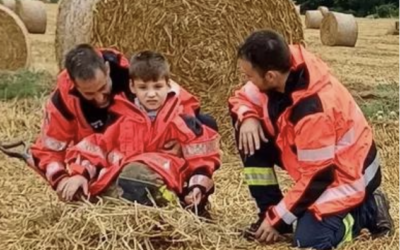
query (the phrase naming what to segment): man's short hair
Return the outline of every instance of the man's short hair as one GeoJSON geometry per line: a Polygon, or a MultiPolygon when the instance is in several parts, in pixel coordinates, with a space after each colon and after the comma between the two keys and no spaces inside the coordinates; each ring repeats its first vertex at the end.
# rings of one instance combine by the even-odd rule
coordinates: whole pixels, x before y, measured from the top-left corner
{"type": "Polygon", "coordinates": [[[291,66],[291,56],[290,52],[289,47],[285,40],[281,35],[276,32],[272,30],[267,29],[254,32],[249,36],[239,48],[238,53],[238,57],[251,63],[252,65],[257,71],[263,77],[267,71],[271,70],[275,70],[284,73],[289,71],[291,66]]]}
{"type": "Polygon", "coordinates": [[[105,62],[103,58],[91,45],[87,44],[79,44],[69,51],[66,56],[65,61],[65,67],[71,79],[74,81],[77,79],[86,80],[94,79],[96,71],[99,69],[106,73],[106,67],[105,62]]]}
{"type": "Polygon", "coordinates": [[[145,82],[152,81],[157,81],[164,78],[168,81],[170,73],[169,70],[169,65],[165,57],[160,53],[154,51],[146,50],[133,55],[130,61],[130,69],[129,71],[131,80],[137,80],[139,79],[145,82]]]}

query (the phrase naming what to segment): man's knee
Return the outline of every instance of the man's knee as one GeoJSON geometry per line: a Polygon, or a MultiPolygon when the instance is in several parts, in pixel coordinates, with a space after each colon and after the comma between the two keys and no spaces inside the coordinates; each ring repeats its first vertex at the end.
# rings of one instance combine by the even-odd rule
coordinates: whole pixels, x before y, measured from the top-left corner
{"type": "Polygon", "coordinates": [[[201,123],[210,128],[218,132],[218,126],[217,122],[214,117],[211,116],[211,115],[199,113],[197,116],[197,118],[201,123]]]}
{"type": "Polygon", "coordinates": [[[327,218],[326,220],[320,221],[310,212],[306,212],[298,221],[296,230],[294,236],[293,243],[293,247],[304,248],[322,249],[320,250],[331,249],[336,248],[341,242],[345,235],[345,227],[340,217],[334,218],[327,218]]]}

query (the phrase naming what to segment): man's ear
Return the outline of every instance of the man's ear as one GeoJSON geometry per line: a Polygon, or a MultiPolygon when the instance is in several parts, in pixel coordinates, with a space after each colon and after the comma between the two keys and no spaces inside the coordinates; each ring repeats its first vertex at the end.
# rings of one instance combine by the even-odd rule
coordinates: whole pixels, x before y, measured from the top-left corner
{"type": "Polygon", "coordinates": [[[105,62],[106,71],[106,75],[109,76],[110,74],[110,66],[108,61],[105,62]]]}

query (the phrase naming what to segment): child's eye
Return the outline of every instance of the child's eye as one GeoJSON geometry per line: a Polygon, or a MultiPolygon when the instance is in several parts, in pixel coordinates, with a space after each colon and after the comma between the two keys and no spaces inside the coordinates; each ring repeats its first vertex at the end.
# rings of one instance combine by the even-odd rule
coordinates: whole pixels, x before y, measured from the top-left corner
{"type": "Polygon", "coordinates": [[[156,89],[160,89],[164,86],[160,85],[156,85],[155,87],[156,89]]]}
{"type": "Polygon", "coordinates": [[[144,90],[147,88],[144,86],[140,86],[139,89],[144,90]]]}

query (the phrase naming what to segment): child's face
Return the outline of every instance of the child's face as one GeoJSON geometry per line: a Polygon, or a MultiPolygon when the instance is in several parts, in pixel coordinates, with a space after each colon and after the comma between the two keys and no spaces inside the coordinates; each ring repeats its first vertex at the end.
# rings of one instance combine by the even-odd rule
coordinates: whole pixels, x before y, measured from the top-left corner
{"type": "Polygon", "coordinates": [[[151,81],[145,82],[140,79],[137,79],[133,81],[131,80],[130,88],[132,92],[136,95],[140,103],[149,111],[155,111],[161,108],[166,100],[168,94],[170,89],[170,86],[165,78],[157,81],[151,81]]]}

